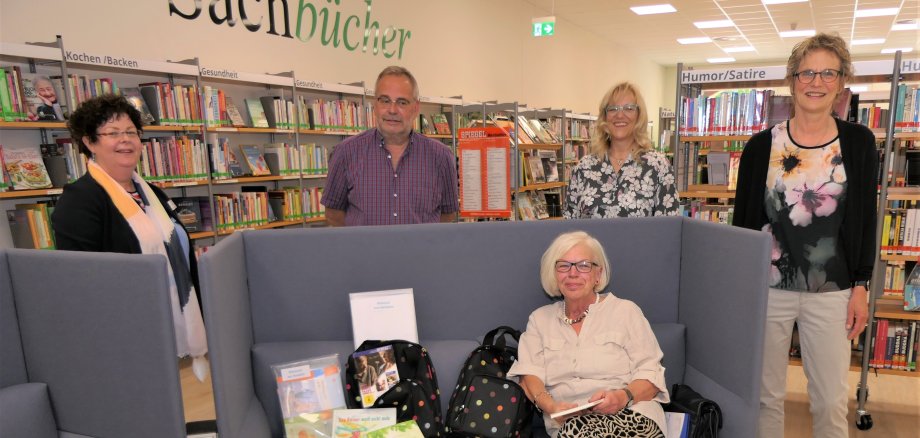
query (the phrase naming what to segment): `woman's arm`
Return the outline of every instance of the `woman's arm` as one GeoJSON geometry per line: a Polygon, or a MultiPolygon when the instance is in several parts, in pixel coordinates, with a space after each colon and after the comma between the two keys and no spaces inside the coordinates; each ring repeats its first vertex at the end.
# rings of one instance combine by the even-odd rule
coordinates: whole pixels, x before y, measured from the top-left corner
{"type": "Polygon", "coordinates": [[[638,379],[629,383],[625,389],[601,390],[592,395],[588,401],[603,400],[601,403],[593,407],[593,412],[604,414],[614,414],[627,407],[629,401],[629,397],[626,391],[627,389],[632,395],[634,403],[645,401],[653,400],[660,391],[653,383],[645,379],[638,379]]]}
{"type": "MultiPolygon", "coordinates": [[[[527,396],[541,412],[550,414],[577,406],[577,404],[569,402],[555,400],[546,388],[543,381],[538,377],[531,375],[522,375],[520,382],[527,396]]],[[[558,418],[555,420],[560,424],[572,415],[558,418]]]]}

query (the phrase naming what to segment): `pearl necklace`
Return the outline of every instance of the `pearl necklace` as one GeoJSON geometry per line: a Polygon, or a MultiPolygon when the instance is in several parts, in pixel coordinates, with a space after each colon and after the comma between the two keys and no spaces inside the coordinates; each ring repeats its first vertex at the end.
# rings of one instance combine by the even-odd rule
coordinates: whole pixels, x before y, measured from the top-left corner
{"type": "MultiPolygon", "coordinates": [[[[562,317],[563,322],[569,325],[573,325],[581,321],[587,316],[589,312],[589,308],[586,308],[584,312],[578,317],[574,319],[567,318],[566,305],[565,300],[563,300],[563,319],[562,317]]],[[[595,293],[596,299],[594,304],[598,304],[600,295],[597,293],[595,293]]]]}

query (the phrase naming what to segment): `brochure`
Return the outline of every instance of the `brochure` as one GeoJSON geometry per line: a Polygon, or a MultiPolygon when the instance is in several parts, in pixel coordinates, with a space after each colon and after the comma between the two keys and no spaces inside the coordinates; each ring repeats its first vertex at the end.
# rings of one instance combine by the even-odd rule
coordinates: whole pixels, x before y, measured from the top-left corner
{"type": "Polygon", "coordinates": [[[356,350],[363,341],[370,339],[379,340],[403,340],[418,343],[418,335],[416,322],[413,289],[399,289],[382,291],[349,293],[354,343],[356,350]]]}
{"type": "Polygon", "coordinates": [[[277,390],[287,437],[331,437],[333,409],[345,408],[345,397],[341,378],[338,354],[319,357],[272,366],[277,382],[277,390]]]}

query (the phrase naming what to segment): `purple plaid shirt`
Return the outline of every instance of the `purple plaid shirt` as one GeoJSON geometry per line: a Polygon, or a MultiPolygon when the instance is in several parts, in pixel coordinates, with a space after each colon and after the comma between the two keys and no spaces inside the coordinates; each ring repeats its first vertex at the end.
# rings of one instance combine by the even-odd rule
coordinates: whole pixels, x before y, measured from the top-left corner
{"type": "Polygon", "coordinates": [[[439,222],[441,213],[453,213],[458,211],[458,181],[455,159],[450,149],[441,143],[414,132],[410,134],[409,144],[400,159],[396,170],[392,167],[390,153],[385,149],[383,138],[376,129],[370,129],[354,137],[347,139],[335,147],[329,166],[329,172],[321,201],[326,207],[345,211],[345,222],[346,226],[428,223],[439,222]]]}

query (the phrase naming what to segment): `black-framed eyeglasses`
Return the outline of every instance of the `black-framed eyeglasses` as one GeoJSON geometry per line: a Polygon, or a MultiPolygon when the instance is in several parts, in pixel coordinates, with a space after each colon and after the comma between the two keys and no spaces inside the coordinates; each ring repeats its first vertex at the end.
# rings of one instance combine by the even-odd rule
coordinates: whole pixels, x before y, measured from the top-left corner
{"type": "Polygon", "coordinates": [[[605,109],[606,114],[625,112],[628,114],[633,114],[637,112],[639,108],[639,104],[629,103],[631,104],[619,105],[608,105],[605,109]]]}
{"type": "Polygon", "coordinates": [[[403,98],[398,98],[394,100],[387,96],[379,96],[375,99],[379,105],[386,106],[390,106],[394,102],[399,109],[405,109],[409,107],[413,102],[410,100],[403,98]]]}
{"type": "Polygon", "coordinates": [[[139,139],[144,132],[139,130],[138,131],[128,130],[130,131],[119,132],[117,131],[102,133],[101,132],[96,134],[98,136],[111,138],[113,140],[117,140],[126,137],[130,139],[139,139]]]}
{"type": "Polygon", "coordinates": [[[595,263],[588,260],[584,260],[576,262],[570,262],[562,260],[557,260],[555,263],[555,268],[556,272],[563,273],[569,272],[573,266],[575,267],[578,272],[585,273],[590,273],[594,267],[599,266],[599,265],[595,263]]]}
{"type": "Polygon", "coordinates": [[[842,72],[839,70],[829,69],[825,69],[819,72],[809,69],[794,74],[794,75],[800,83],[809,84],[813,82],[817,76],[820,76],[823,82],[828,83],[836,81],[840,76],[842,72]]]}

